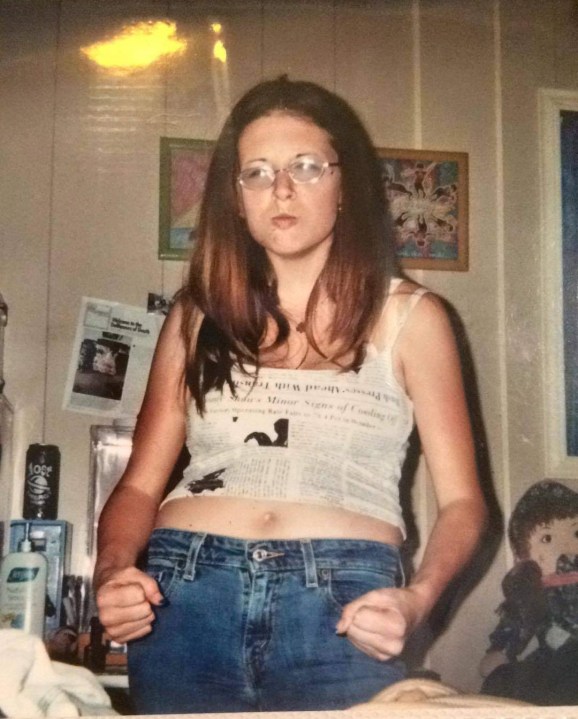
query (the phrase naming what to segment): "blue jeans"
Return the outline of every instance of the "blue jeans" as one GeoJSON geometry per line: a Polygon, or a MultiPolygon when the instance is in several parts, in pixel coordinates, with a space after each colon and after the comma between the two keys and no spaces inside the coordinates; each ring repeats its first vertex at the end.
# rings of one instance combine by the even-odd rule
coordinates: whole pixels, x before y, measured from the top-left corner
{"type": "Polygon", "coordinates": [[[393,545],[347,539],[250,541],[171,529],[156,529],[149,544],[147,570],[158,582],[167,604],[157,609],[152,634],[130,643],[128,653],[130,691],[136,714],[319,710],[341,709],[367,700],[386,686],[404,678],[404,666],[400,660],[376,661],[355,648],[346,637],[337,636],[334,630],[343,606],[371,589],[398,586],[400,578],[399,550],[393,545]]]}

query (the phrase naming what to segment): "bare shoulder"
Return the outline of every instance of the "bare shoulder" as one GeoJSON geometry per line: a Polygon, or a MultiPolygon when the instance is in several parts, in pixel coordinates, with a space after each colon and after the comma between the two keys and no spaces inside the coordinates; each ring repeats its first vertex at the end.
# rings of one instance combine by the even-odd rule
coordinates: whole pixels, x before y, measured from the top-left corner
{"type": "Polygon", "coordinates": [[[440,299],[439,298],[434,291],[425,286],[406,278],[398,278],[393,280],[392,280],[388,296],[389,298],[402,300],[405,298],[412,296],[426,296],[440,299]]]}
{"type": "Polygon", "coordinates": [[[420,310],[416,312],[417,316],[422,315],[432,317],[437,315],[443,317],[447,316],[446,306],[444,300],[433,291],[426,287],[410,280],[405,279],[401,279],[392,284],[386,305],[391,303],[399,312],[404,306],[411,309],[414,315],[413,309],[419,305],[420,310]]]}
{"type": "Polygon", "coordinates": [[[376,325],[374,335],[374,343],[378,348],[387,346],[394,347],[412,325],[419,326],[426,325],[433,320],[446,317],[443,301],[436,294],[419,284],[406,279],[393,279],[391,285],[383,311],[376,325]]]}
{"type": "Polygon", "coordinates": [[[427,361],[433,360],[433,355],[438,357],[455,352],[455,337],[446,302],[438,294],[414,284],[413,292],[409,291],[409,297],[415,297],[414,303],[411,299],[405,300],[411,303],[399,334],[398,351],[402,361],[430,358],[427,361]]]}
{"type": "Polygon", "coordinates": [[[184,338],[195,341],[201,324],[203,319],[203,313],[195,306],[191,305],[181,296],[177,296],[163,325],[163,334],[166,342],[171,343],[182,344],[184,338]]]}
{"type": "Polygon", "coordinates": [[[165,321],[164,326],[173,331],[178,330],[182,327],[183,322],[187,319],[188,315],[192,315],[197,312],[194,308],[189,307],[188,302],[184,299],[182,295],[177,295],[175,298],[165,321]]]}
{"type": "Polygon", "coordinates": [[[182,336],[183,308],[179,302],[175,302],[172,306],[168,314],[163,323],[157,345],[155,354],[158,360],[159,355],[168,353],[173,354],[182,347],[182,336]]]}
{"type": "Polygon", "coordinates": [[[406,278],[393,278],[390,284],[389,297],[401,297],[405,295],[409,295],[414,293],[423,287],[417,283],[406,278]]]}

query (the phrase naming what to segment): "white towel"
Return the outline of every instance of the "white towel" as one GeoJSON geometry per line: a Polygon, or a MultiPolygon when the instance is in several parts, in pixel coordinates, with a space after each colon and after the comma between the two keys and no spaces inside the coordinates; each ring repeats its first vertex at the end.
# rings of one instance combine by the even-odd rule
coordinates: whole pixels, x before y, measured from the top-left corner
{"type": "Polygon", "coordinates": [[[111,715],[118,714],[112,708],[109,697],[95,676],[86,668],[52,661],[49,657],[43,643],[39,638],[14,629],[1,629],[0,634],[0,711],[9,718],[58,717],[74,717],[86,715],[111,715]]]}

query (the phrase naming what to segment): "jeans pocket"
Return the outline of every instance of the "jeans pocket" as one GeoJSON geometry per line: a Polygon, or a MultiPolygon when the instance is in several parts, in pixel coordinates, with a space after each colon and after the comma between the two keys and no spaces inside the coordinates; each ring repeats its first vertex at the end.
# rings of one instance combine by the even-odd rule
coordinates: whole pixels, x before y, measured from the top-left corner
{"type": "Polygon", "coordinates": [[[340,610],[349,603],[370,591],[377,589],[395,587],[395,576],[386,572],[363,569],[332,569],[327,571],[327,581],[326,588],[327,594],[332,603],[340,610]]]}
{"type": "Polygon", "coordinates": [[[148,575],[154,579],[157,583],[160,591],[164,598],[168,599],[174,586],[178,576],[178,569],[175,563],[168,559],[157,557],[149,557],[146,570],[148,575]]]}

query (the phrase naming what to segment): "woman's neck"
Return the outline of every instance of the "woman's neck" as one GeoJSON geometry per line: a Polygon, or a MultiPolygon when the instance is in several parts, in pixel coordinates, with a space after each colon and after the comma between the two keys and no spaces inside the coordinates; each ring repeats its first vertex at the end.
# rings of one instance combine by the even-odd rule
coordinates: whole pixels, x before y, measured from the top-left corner
{"type": "Polygon", "coordinates": [[[323,248],[317,248],[316,252],[309,253],[304,256],[281,257],[272,253],[269,257],[277,282],[277,291],[281,307],[287,308],[292,311],[301,310],[305,312],[310,295],[327,261],[327,251],[323,248]]]}
{"type": "Polygon", "coordinates": [[[309,267],[303,267],[294,271],[285,271],[277,275],[277,292],[281,308],[286,310],[302,319],[305,314],[308,302],[319,276],[319,271],[311,272],[309,267]]]}

